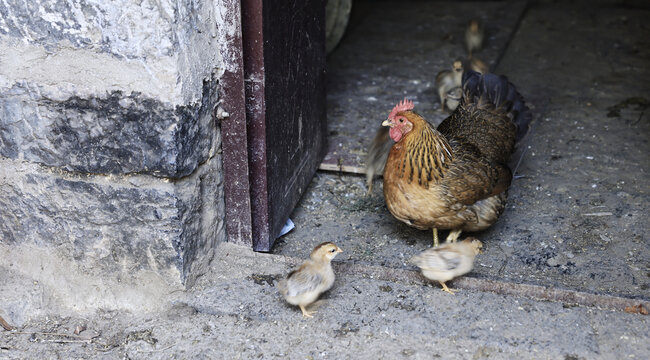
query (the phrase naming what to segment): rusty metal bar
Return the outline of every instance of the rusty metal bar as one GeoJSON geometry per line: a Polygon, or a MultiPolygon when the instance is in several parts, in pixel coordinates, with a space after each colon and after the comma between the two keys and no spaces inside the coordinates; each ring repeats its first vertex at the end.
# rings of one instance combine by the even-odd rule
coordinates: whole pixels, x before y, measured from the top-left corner
{"type": "Polygon", "coordinates": [[[224,54],[224,73],[220,80],[219,86],[220,106],[230,115],[221,121],[223,161],[226,219],[226,226],[229,242],[245,245],[252,247],[252,237],[251,214],[247,140],[244,79],[243,69],[240,2],[236,0],[223,0],[223,7],[228,12],[223,17],[223,21],[218,28],[218,33],[220,38],[221,54],[224,54]],[[229,31],[235,29],[234,33],[229,31]]]}
{"type": "Polygon", "coordinates": [[[263,24],[263,1],[255,0],[242,0],[242,31],[244,66],[244,77],[246,96],[246,110],[249,148],[248,152],[251,190],[252,235],[254,248],[258,248],[260,244],[268,243],[271,236],[269,225],[269,207],[267,165],[267,147],[265,97],[264,39],[263,24]]]}
{"type": "MultiPolygon", "coordinates": [[[[641,305],[650,310],[650,301],[616,296],[596,294],[572,290],[561,289],[545,286],[508,282],[486,279],[482,279],[465,276],[452,281],[454,288],[485,292],[491,292],[503,295],[521,296],[538,300],[559,302],[584,306],[623,311],[628,307],[641,305]]],[[[393,282],[403,282],[423,285],[431,282],[423,277],[419,272],[412,270],[391,268],[379,266],[343,263],[332,263],[337,274],[347,274],[357,276],[363,276],[393,282]]]]}

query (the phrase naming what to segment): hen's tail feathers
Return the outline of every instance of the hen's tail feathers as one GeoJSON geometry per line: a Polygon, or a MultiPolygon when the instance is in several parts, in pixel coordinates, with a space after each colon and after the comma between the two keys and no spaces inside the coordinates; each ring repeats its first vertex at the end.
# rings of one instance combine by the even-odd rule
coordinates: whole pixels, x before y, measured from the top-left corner
{"type": "Polygon", "coordinates": [[[532,115],[531,111],[526,105],[522,95],[517,92],[516,88],[505,76],[501,76],[489,73],[483,75],[473,71],[466,71],[463,76],[463,96],[462,103],[481,103],[481,99],[485,100],[496,107],[504,109],[511,117],[517,128],[516,140],[519,141],[524,137],[528,130],[532,115]]]}
{"type": "Polygon", "coordinates": [[[369,149],[367,154],[365,167],[366,173],[366,181],[368,188],[368,194],[370,194],[372,190],[372,186],[375,175],[376,176],[382,175],[384,170],[388,155],[393,144],[393,142],[390,138],[388,128],[382,126],[378,131],[369,149]]]}

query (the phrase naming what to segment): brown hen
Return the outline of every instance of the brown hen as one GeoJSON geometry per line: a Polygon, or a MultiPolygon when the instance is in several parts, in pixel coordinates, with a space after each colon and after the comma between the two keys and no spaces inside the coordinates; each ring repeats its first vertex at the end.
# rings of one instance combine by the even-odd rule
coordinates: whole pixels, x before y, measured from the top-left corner
{"type": "Polygon", "coordinates": [[[398,219],[418,229],[433,229],[434,246],[438,245],[437,229],[451,229],[447,241],[455,242],[462,231],[479,231],[491,226],[503,211],[512,175],[507,163],[516,143],[526,132],[531,115],[522,98],[511,83],[505,77],[492,74],[481,75],[470,71],[463,76],[463,97],[457,109],[446,119],[436,129],[414,111],[412,102],[404,100],[394,108],[383,125],[390,127],[390,136],[395,142],[390,151],[384,170],[384,196],[389,211],[398,219]]]}

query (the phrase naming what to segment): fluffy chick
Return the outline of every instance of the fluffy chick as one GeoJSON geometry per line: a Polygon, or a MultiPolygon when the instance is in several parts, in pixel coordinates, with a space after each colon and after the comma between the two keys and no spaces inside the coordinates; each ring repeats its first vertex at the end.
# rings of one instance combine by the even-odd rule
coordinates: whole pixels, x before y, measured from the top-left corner
{"type": "Polygon", "coordinates": [[[469,273],[472,269],[475,256],[480,253],[483,246],[478,239],[470,237],[460,242],[452,243],[446,243],[436,247],[428,249],[411,259],[412,263],[420,268],[423,275],[428,279],[438,281],[441,285],[443,290],[451,294],[455,293],[446,286],[445,282],[464,274],[469,273]]]}
{"type": "Polygon", "coordinates": [[[465,43],[467,51],[469,56],[471,56],[474,50],[480,50],[482,46],[484,37],[484,28],[481,22],[477,19],[472,19],[468,24],[465,31],[465,43]]]}
{"type": "Polygon", "coordinates": [[[466,64],[464,65],[465,69],[477,72],[481,74],[485,74],[489,72],[489,67],[485,62],[474,56],[470,55],[467,60],[466,64]]]}
{"type": "Polygon", "coordinates": [[[441,109],[444,110],[446,104],[447,96],[448,92],[457,87],[460,87],[462,83],[463,67],[463,63],[460,59],[456,59],[452,64],[451,70],[444,70],[439,72],[436,77],[436,85],[440,99],[441,105],[441,109]]]}
{"type": "Polygon", "coordinates": [[[299,306],[304,317],[313,317],[312,315],[316,311],[307,311],[306,307],[316,301],[320,294],[330,289],[334,283],[335,277],[331,264],[331,260],[342,250],[332,242],[324,242],[314,248],[310,255],[310,259],[306,261],[298,268],[289,273],[286,279],[281,280],[278,284],[278,289],[288,303],[299,306]]]}
{"type": "Polygon", "coordinates": [[[456,87],[447,92],[446,97],[446,105],[449,110],[453,111],[459,106],[461,98],[462,98],[462,87],[456,87]]]}

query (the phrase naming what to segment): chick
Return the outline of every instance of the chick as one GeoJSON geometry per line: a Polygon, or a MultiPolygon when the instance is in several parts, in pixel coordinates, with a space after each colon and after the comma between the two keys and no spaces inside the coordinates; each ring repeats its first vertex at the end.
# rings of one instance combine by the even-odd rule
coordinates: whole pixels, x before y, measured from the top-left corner
{"type": "Polygon", "coordinates": [[[449,110],[453,111],[459,106],[461,98],[462,98],[462,87],[456,87],[446,93],[446,105],[449,110]]]}
{"type": "Polygon", "coordinates": [[[470,237],[460,242],[452,243],[446,243],[436,247],[428,249],[411,259],[412,263],[420,268],[424,276],[429,279],[438,281],[442,286],[442,290],[451,294],[455,293],[446,286],[445,282],[472,271],[474,259],[477,254],[481,252],[483,245],[478,239],[470,237]]]}
{"type": "Polygon", "coordinates": [[[320,294],[330,289],[334,283],[335,277],[331,264],[331,260],[342,250],[332,242],[324,242],[314,248],[310,255],[310,259],[306,261],[298,268],[289,273],[286,279],[281,280],[278,284],[279,291],[288,303],[299,306],[304,317],[313,317],[312,315],[316,311],[307,311],[306,307],[314,302],[320,294]]]}
{"type": "Polygon", "coordinates": [[[478,58],[470,55],[468,58],[466,63],[464,67],[469,70],[477,72],[481,74],[485,74],[489,72],[489,66],[484,62],[478,58]]]}
{"type": "Polygon", "coordinates": [[[390,138],[389,133],[389,128],[382,126],[377,132],[369,149],[366,158],[365,171],[366,173],[367,195],[372,193],[374,177],[383,174],[384,169],[388,155],[393,144],[393,142],[390,138]]]}
{"type": "Polygon", "coordinates": [[[477,19],[472,19],[468,24],[465,31],[465,43],[467,51],[469,56],[471,56],[473,51],[481,49],[484,37],[484,28],[481,22],[477,19]]]}
{"type": "Polygon", "coordinates": [[[440,99],[441,105],[441,109],[444,110],[446,103],[447,97],[447,93],[451,90],[457,87],[460,87],[462,83],[463,67],[463,63],[459,58],[453,62],[451,70],[444,70],[439,72],[436,77],[436,85],[440,99]]]}

